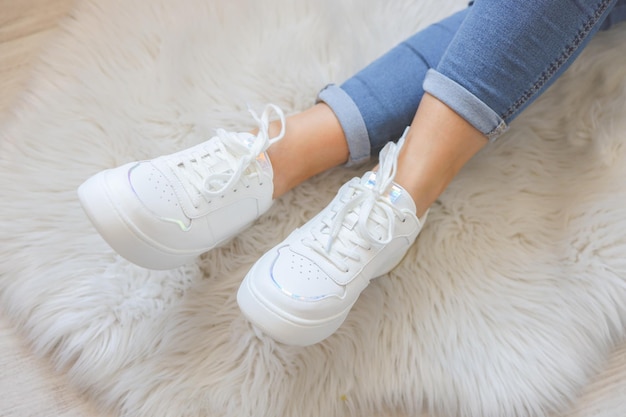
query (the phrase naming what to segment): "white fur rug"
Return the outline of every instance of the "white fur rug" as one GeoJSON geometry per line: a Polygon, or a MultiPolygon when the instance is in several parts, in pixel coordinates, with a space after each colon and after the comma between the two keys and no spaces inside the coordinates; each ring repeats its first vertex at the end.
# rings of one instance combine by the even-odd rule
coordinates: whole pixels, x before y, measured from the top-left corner
{"type": "MultiPolygon", "coordinates": [[[[99,404],[123,416],[324,416],[419,415],[423,411],[435,416],[496,417],[564,415],[626,335],[626,25],[598,37],[571,70],[516,122],[508,135],[473,159],[437,203],[416,245],[397,269],[368,287],[339,332],[321,344],[304,349],[278,345],[252,329],[238,311],[234,297],[241,278],[259,256],[324,206],[342,183],[365,168],[338,169],[311,180],[278,201],[270,213],[232,243],[199,259],[196,266],[157,273],[133,266],[114,254],[95,232],[80,209],[74,189],[95,171],[180,149],[211,136],[213,128],[246,129],[252,125],[246,109],[272,101],[292,113],[313,104],[317,91],[329,82],[340,82],[418,28],[464,6],[465,1],[363,0],[85,0],[65,24],[64,34],[48,49],[19,108],[2,126],[0,161],[0,300],[2,308],[35,348],[99,404]]],[[[626,388],[612,400],[605,417],[626,415],[626,388]]]]}

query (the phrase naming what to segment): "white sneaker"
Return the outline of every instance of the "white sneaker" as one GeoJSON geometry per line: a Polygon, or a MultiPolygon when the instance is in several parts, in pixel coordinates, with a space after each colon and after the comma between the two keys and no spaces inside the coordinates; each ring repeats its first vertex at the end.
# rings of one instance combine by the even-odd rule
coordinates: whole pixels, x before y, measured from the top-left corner
{"type": "Polygon", "coordinates": [[[130,261],[144,267],[154,269],[171,269],[192,261],[199,255],[223,243],[237,234],[270,208],[273,194],[273,170],[265,151],[272,144],[283,138],[285,127],[285,116],[277,106],[268,105],[260,117],[251,111],[259,127],[259,134],[228,132],[220,128],[210,140],[179,152],[151,160],[131,163],[96,174],[79,187],[78,194],[83,208],[98,231],[114,250],[130,261]],[[268,132],[270,115],[273,110],[278,115],[283,126],[278,136],[270,138],[268,132]]]}
{"type": "Polygon", "coordinates": [[[398,152],[403,143],[403,137],[397,145],[390,142],[382,151],[378,173],[370,172],[345,184],[327,207],[302,227],[296,230],[281,243],[268,252],[254,265],[241,284],[237,297],[241,310],[250,321],[275,340],[286,344],[304,346],[319,342],[334,333],[343,322],[358,297],[373,278],[386,274],[398,264],[417,237],[426,216],[421,220],[415,216],[416,208],[411,196],[401,187],[393,182],[398,152]]]}

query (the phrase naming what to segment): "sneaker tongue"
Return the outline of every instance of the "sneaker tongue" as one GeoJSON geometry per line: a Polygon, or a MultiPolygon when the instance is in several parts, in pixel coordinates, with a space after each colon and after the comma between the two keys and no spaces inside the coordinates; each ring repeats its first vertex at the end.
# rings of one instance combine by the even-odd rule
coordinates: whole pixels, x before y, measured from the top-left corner
{"type": "MultiPolygon", "coordinates": [[[[385,190],[385,192],[381,195],[395,206],[402,210],[409,210],[414,214],[416,211],[416,206],[410,194],[401,186],[394,182],[385,190]]],[[[362,177],[361,182],[364,185],[369,188],[374,188],[376,181],[376,172],[368,172],[362,177]]]]}
{"type": "MultiPolygon", "coordinates": [[[[381,196],[401,211],[408,211],[415,213],[416,209],[412,197],[399,185],[392,183],[381,196]]],[[[367,228],[373,237],[377,239],[385,239],[389,233],[388,226],[386,223],[378,223],[374,218],[380,219],[380,216],[370,216],[367,221],[367,228]]],[[[343,226],[348,230],[352,231],[359,220],[359,216],[355,211],[351,211],[343,218],[343,226]]],[[[368,188],[374,189],[376,181],[376,173],[372,172],[367,172],[361,179],[361,184],[368,188]]]]}
{"type": "Polygon", "coordinates": [[[222,160],[219,160],[215,161],[210,161],[214,163],[211,164],[211,170],[215,173],[223,173],[231,170],[231,169],[230,165],[226,162],[222,160]]]}
{"type": "MultiPolygon", "coordinates": [[[[256,159],[262,171],[267,175],[273,176],[273,169],[270,161],[266,153],[267,152],[262,152],[254,159],[256,159]]],[[[257,136],[247,132],[239,133],[238,136],[242,143],[249,149],[253,146],[254,142],[258,140],[257,136]]]]}
{"type": "Polygon", "coordinates": [[[237,134],[237,137],[238,141],[248,148],[250,149],[253,145],[254,141],[255,143],[256,136],[248,132],[242,132],[237,134]]]}
{"type": "MultiPolygon", "coordinates": [[[[217,174],[232,171],[232,167],[230,163],[223,159],[217,159],[217,158],[210,161],[211,165],[210,164],[211,171],[217,174]]],[[[254,134],[243,132],[237,134],[237,141],[239,142],[247,148],[250,149],[257,138],[254,134]]],[[[271,171],[271,167],[267,157],[265,153],[262,153],[256,157],[263,171],[271,171]]],[[[203,155],[203,159],[207,156],[203,155]]],[[[206,163],[205,161],[200,163],[206,163]]]]}

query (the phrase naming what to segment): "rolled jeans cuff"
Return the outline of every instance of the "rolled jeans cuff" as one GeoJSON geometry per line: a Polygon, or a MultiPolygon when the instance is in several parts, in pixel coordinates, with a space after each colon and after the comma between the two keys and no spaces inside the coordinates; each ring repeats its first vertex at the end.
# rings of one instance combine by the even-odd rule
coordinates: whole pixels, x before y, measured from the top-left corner
{"type": "Polygon", "coordinates": [[[349,149],[350,156],[346,166],[352,166],[366,161],[370,158],[371,148],[369,137],[365,122],[357,106],[350,96],[342,89],[334,84],[329,84],[318,93],[317,102],[323,102],[328,105],[335,114],[344,132],[349,149]]]}
{"type": "Polygon", "coordinates": [[[499,136],[506,131],[508,127],[506,123],[497,113],[464,87],[434,69],[429,69],[426,74],[423,85],[424,91],[430,94],[448,106],[460,116],[487,137],[489,141],[493,141],[499,136]]]}

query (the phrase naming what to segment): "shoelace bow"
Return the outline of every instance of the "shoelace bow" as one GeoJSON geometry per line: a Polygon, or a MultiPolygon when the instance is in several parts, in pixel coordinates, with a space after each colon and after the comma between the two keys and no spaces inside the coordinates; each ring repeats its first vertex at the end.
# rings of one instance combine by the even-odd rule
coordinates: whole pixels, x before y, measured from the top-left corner
{"type": "Polygon", "coordinates": [[[216,136],[219,140],[212,140],[194,148],[190,152],[179,155],[172,164],[175,172],[183,176],[188,181],[182,181],[183,185],[190,184],[197,192],[209,198],[221,195],[238,181],[251,163],[258,163],[257,158],[261,153],[266,151],[270,146],[283,138],[285,133],[285,116],[281,109],[275,105],[268,103],[260,117],[254,110],[248,109],[258,126],[258,132],[252,141],[243,142],[239,133],[231,132],[221,129],[216,129],[216,136]],[[281,123],[281,130],[277,136],[270,138],[269,133],[270,116],[272,112],[277,114],[281,123]],[[210,160],[216,158],[227,164],[228,169],[221,172],[212,172],[210,164],[206,163],[205,159],[210,160]]]}
{"type": "Polygon", "coordinates": [[[322,227],[312,231],[314,241],[308,242],[308,246],[327,259],[343,272],[347,272],[349,268],[345,260],[361,261],[359,257],[352,248],[356,245],[369,250],[372,244],[386,244],[392,240],[396,217],[403,217],[402,213],[384,196],[387,190],[392,183],[396,173],[398,154],[404,143],[405,134],[397,143],[390,143],[381,151],[380,160],[375,182],[372,186],[362,184],[358,179],[350,183],[351,197],[335,214],[332,218],[322,219],[322,227]],[[354,212],[359,214],[355,226],[358,234],[350,232],[341,234],[347,216],[354,212]],[[369,221],[381,226],[385,232],[382,238],[372,232],[368,226],[369,221]]]}

